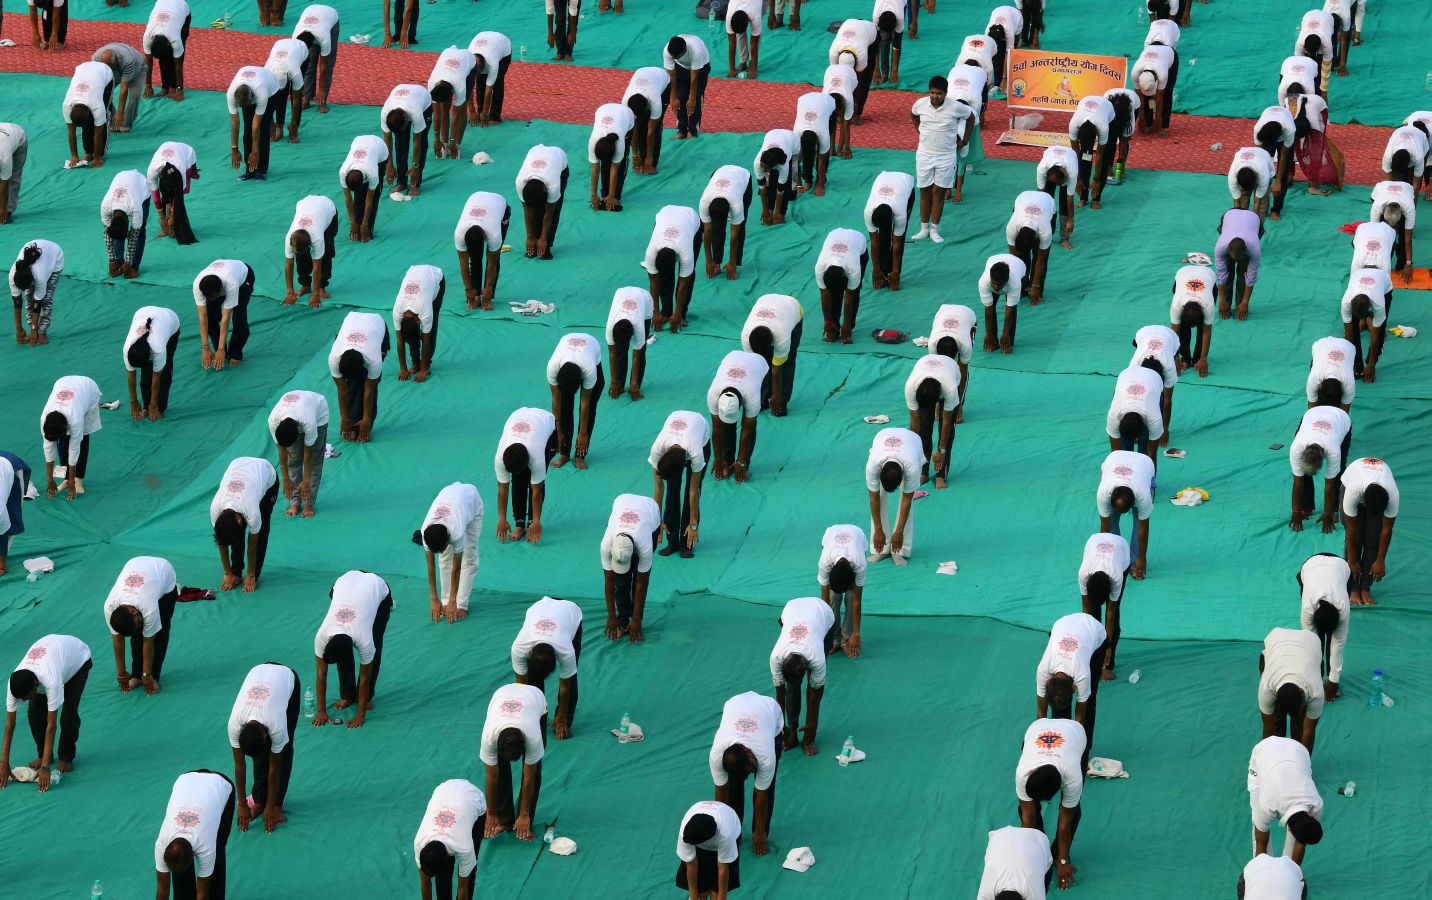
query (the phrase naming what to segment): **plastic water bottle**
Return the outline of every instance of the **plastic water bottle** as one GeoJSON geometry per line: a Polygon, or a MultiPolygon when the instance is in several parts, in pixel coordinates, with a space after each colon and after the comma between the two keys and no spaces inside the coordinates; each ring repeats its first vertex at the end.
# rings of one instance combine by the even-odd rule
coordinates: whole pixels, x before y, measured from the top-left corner
{"type": "Polygon", "coordinates": [[[304,700],[304,714],[307,719],[314,719],[316,711],[316,704],[315,695],[312,687],[305,689],[304,700]]]}
{"type": "MultiPolygon", "coordinates": [[[[717,17],[715,8],[713,6],[709,8],[708,15],[708,32],[714,32],[716,28],[717,17]]],[[[1429,73],[1429,89],[1432,89],[1432,73],[1429,73]]]]}
{"type": "Polygon", "coordinates": [[[842,767],[847,767],[850,763],[855,746],[853,740],[853,736],[848,736],[843,745],[838,759],[839,763],[842,767]]]}
{"type": "Polygon", "coordinates": [[[1135,669],[1129,676],[1128,680],[1130,684],[1136,684],[1142,679],[1142,673],[1140,669],[1135,669]]]}
{"type": "Polygon", "coordinates": [[[629,712],[624,712],[619,723],[619,730],[620,738],[624,743],[630,735],[631,721],[629,712]]]}
{"type": "Polygon", "coordinates": [[[52,788],[57,786],[62,782],[63,774],[57,767],[51,771],[50,783],[52,788]]]}
{"type": "Polygon", "coordinates": [[[555,831],[553,826],[549,824],[546,828],[543,837],[544,843],[550,845],[555,838],[555,831]]]}
{"type": "Polygon", "coordinates": [[[103,896],[103,888],[100,880],[96,879],[92,886],[90,895],[93,900],[100,900],[103,896]]]}
{"type": "Polygon", "coordinates": [[[523,62],[527,62],[527,49],[525,44],[521,44],[519,47],[519,61],[523,62]]]}
{"type": "Polygon", "coordinates": [[[1356,781],[1348,781],[1346,785],[1339,789],[1338,793],[1346,797],[1351,798],[1355,795],[1356,787],[1356,781]]]}
{"type": "Polygon", "coordinates": [[[1143,24],[1147,23],[1149,19],[1149,12],[1146,3],[1142,0],[1138,5],[1136,13],[1136,22],[1143,24]]]}
{"type": "Polygon", "coordinates": [[[1384,686],[1385,682],[1383,670],[1379,669],[1374,670],[1368,704],[1369,708],[1378,709],[1383,708],[1384,686]]]}
{"type": "Polygon", "coordinates": [[[1426,74],[1425,83],[1425,90],[1432,91],[1432,71],[1430,71],[1426,74]]]}

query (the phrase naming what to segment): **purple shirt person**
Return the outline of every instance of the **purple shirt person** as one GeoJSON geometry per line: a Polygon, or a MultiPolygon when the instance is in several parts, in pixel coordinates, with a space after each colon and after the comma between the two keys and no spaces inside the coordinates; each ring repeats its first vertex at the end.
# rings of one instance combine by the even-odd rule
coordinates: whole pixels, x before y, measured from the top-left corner
{"type": "Polygon", "coordinates": [[[1237,318],[1244,321],[1247,317],[1249,301],[1257,279],[1261,253],[1262,224],[1259,215],[1251,210],[1230,209],[1224,215],[1218,229],[1220,236],[1215,249],[1214,260],[1218,290],[1219,317],[1225,319],[1230,316],[1235,283],[1241,281],[1241,287],[1238,291],[1237,318]]]}

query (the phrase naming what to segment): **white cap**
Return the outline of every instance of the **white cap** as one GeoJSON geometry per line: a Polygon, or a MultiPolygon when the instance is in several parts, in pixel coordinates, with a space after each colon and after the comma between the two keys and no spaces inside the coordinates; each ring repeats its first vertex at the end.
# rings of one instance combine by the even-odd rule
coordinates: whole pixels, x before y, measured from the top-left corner
{"type": "Polygon", "coordinates": [[[736,394],[729,392],[722,392],[717,401],[717,413],[720,420],[727,424],[734,424],[740,419],[741,404],[740,400],[736,394]]]}
{"type": "Polygon", "coordinates": [[[840,52],[837,58],[837,64],[842,64],[854,67],[858,60],[856,53],[852,50],[847,49],[840,52]]]}
{"type": "Polygon", "coordinates": [[[625,574],[630,570],[632,558],[634,553],[634,543],[629,535],[620,534],[613,538],[610,549],[611,567],[612,571],[617,574],[625,574]]]}
{"type": "Polygon", "coordinates": [[[815,864],[815,858],[810,847],[799,847],[791,849],[782,867],[799,872],[805,872],[815,864]]]}
{"type": "Polygon", "coordinates": [[[1157,77],[1153,72],[1146,70],[1140,72],[1136,80],[1139,93],[1149,95],[1155,91],[1157,86],[1157,77]]]}

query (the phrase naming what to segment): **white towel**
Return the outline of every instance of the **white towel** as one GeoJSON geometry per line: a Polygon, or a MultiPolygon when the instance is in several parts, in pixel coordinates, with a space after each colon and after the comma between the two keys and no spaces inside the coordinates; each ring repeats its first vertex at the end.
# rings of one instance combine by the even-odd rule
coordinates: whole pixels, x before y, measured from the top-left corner
{"type": "Polygon", "coordinates": [[[1195,490],[1187,489],[1178,493],[1170,502],[1174,505],[1189,507],[1195,507],[1202,504],[1204,500],[1201,494],[1195,490]]]}
{"type": "Polygon", "coordinates": [[[34,558],[25,560],[23,565],[27,572],[32,573],[46,573],[54,571],[55,566],[52,560],[44,556],[34,558]]]}
{"type": "Polygon", "coordinates": [[[640,742],[644,740],[644,733],[640,726],[635,723],[629,723],[629,732],[626,736],[622,735],[619,728],[615,728],[611,730],[612,734],[617,737],[620,742],[629,743],[640,742]]]}
{"type": "Polygon", "coordinates": [[[1130,777],[1120,761],[1112,759],[1099,757],[1091,757],[1088,764],[1087,775],[1091,777],[1108,778],[1122,778],[1126,779],[1130,777]]]}
{"type": "Polygon", "coordinates": [[[929,338],[925,336],[920,336],[912,339],[912,343],[917,346],[923,348],[927,347],[929,343],[929,338]]]}
{"type": "Polygon", "coordinates": [[[866,423],[878,425],[888,424],[890,421],[889,415],[869,415],[862,418],[866,423]]]}
{"type": "Polygon", "coordinates": [[[485,165],[493,162],[493,158],[487,153],[483,151],[479,151],[473,156],[472,161],[474,165],[485,165]]]}
{"type": "Polygon", "coordinates": [[[937,567],[937,574],[946,575],[956,575],[958,568],[956,561],[946,561],[941,563],[937,567]]]}

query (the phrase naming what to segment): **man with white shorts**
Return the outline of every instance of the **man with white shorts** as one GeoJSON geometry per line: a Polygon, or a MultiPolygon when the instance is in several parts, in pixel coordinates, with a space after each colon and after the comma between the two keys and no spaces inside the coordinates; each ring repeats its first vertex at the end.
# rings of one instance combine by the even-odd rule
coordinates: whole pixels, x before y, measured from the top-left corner
{"type": "Polygon", "coordinates": [[[967,131],[967,123],[972,111],[965,103],[947,98],[948,82],[944,77],[936,75],[929,80],[929,96],[916,101],[911,110],[912,121],[919,134],[916,156],[916,184],[920,191],[920,228],[910,239],[915,242],[927,238],[937,244],[945,242],[938,230],[944,204],[955,183],[955,170],[967,131]]]}

